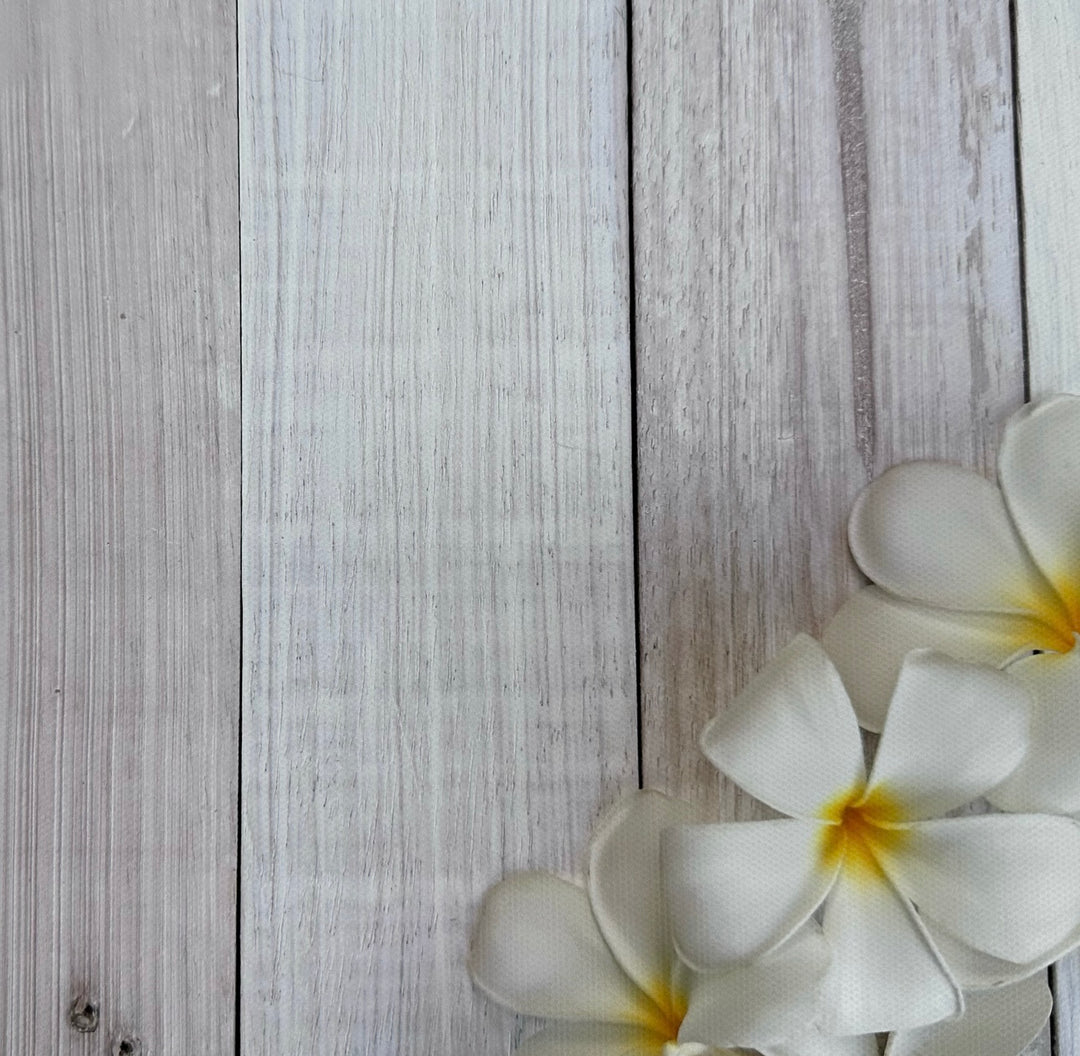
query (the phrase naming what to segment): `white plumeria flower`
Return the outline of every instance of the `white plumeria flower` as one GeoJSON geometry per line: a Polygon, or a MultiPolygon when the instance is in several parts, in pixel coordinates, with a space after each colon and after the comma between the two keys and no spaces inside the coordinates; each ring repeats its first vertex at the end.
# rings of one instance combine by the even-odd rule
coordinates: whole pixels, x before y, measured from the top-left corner
{"type": "Polygon", "coordinates": [[[810,1037],[796,1049],[781,1040],[805,1033],[817,1010],[817,999],[828,960],[828,948],[817,926],[802,928],[790,946],[757,964],[719,973],[700,974],[690,971],[675,955],[661,893],[659,850],[661,829],[698,820],[697,808],[654,791],[625,796],[601,821],[590,845],[588,889],[546,873],[521,873],[496,884],[485,897],[474,932],[468,967],[476,984],[493,1000],[518,1013],[565,1021],[540,1030],[517,1050],[521,1056],[719,1056],[732,1045],[755,1046],[769,1056],[875,1056],[865,1039],[845,1039],[845,1048],[821,1048],[833,1040],[810,1037]]]}
{"type": "Polygon", "coordinates": [[[824,988],[824,1029],[838,1035],[909,1029],[960,1015],[964,1004],[950,960],[953,950],[981,986],[1031,973],[1080,941],[1080,826],[1070,818],[1039,815],[945,816],[996,786],[1015,767],[1026,747],[1029,703],[1022,685],[1003,673],[924,651],[913,652],[904,662],[871,773],[867,779],[857,721],[838,674],[816,641],[801,635],[753,680],[732,708],[708,725],[701,742],[707,757],[744,789],[788,818],[756,822],[680,826],[665,833],[662,858],[677,950],[699,970],[746,962],[777,949],[823,906],[822,924],[833,955],[824,988]]]}
{"type": "Polygon", "coordinates": [[[1036,699],[1029,755],[991,799],[998,807],[1016,811],[1080,813],[1080,647],[1080,469],[1080,396],[1062,395],[1023,408],[1007,423],[998,460],[999,488],[972,471],[944,463],[912,462],[891,469],[861,492],[848,525],[850,545],[858,565],[875,584],[850,598],[826,630],[822,640],[849,690],[863,727],[879,731],[903,655],[914,647],[929,646],[967,660],[1006,666],[1032,690],[1036,699]]]}
{"type": "Polygon", "coordinates": [[[1052,998],[1044,977],[1039,975],[996,990],[964,991],[965,1011],[961,1018],[890,1035],[884,1056],[1018,1056],[1036,1038],[1048,1019],[1052,1006],[1052,998]]]}

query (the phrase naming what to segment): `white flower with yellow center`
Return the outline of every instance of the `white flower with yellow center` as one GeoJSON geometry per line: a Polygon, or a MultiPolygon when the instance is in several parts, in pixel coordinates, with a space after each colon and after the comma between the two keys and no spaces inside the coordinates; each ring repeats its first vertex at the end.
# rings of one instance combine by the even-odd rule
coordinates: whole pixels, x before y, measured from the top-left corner
{"type": "Polygon", "coordinates": [[[816,1015],[820,986],[828,961],[828,948],[816,924],[801,928],[785,948],[753,965],[707,974],[691,972],[675,955],[661,893],[659,850],[661,829],[698,820],[700,814],[690,805],[653,791],[626,795],[602,820],[590,844],[588,888],[545,873],[523,873],[496,884],[485,896],[474,931],[468,966],[475,982],[490,998],[518,1013],[563,1021],[539,1031],[517,1050],[518,1056],[724,1056],[731,1046],[755,1047],[768,1056],[875,1056],[872,1039],[826,1039],[806,1032],[816,1015]],[[799,1035],[797,1048],[783,1042],[799,1035]]]}
{"type": "Polygon", "coordinates": [[[779,948],[818,911],[833,955],[824,986],[825,1030],[840,1035],[909,1029],[960,1015],[964,1003],[948,958],[973,962],[981,972],[1001,966],[1000,979],[1028,975],[1080,941],[1080,825],[1065,817],[1018,815],[947,816],[1007,778],[1026,750],[1029,702],[1021,684],[1002,673],[925,651],[911,653],[902,668],[871,773],[867,778],[856,717],[836,671],[816,641],[801,635],[754,679],[731,709],[708,725],[701,744],[710,760],[744,789],[788,818],[756,822],[677,826],[664,834],[662,861],[677,950],[696,969],[713,969],[751,961],[779,948]]]}
{"type": "Polygon", "coordinates": [[[934,647],[961,659],[1008,666],[1032,691],[1036,699],[1027,757],[991,799],[1002,809],[1080,813],[1080,637],[1080,396],[1063,395],[1023,408],[1007,423],[999,456],[999,488],[972,471],[944,463],[912,462],[890,469],[861,493],[852,511],[849,528],[850,545],[858,565],[875,584],[849,599],[826,630],[822,640],[850,693],[863,727],[879,731],[903,655],[913,647],[934,647]]]}

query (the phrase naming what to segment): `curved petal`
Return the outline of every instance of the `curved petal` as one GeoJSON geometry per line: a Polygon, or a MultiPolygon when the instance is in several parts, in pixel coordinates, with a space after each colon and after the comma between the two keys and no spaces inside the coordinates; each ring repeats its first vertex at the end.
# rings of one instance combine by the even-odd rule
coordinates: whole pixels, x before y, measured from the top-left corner
{"type": "Polygon", "coordinates": [[[960,992],[914,912],[898,892],[884,879],[872,882],[841,872],[826,904],[823,927],[833,954],[823,993],[825,1016],[822,1026],[826,1032],[842,1035],[861,1034],[920,1026],[959,1014],[963,1008],[960,992]]]}
{"type": "Polygon", "coordinates": [[[515,1056],[661,1056],[665,1039],[642,1028],[621,1024],[595,1023],[559,1023],[546,1028],[526,1039],[515,1051],[515,1056]]]}
{"type": "Polygon", "coordinates": [[[902,601],[875,586],[868,586],[850,597],[823,631],[822,644],[836,666],[851,699],[861,727],[880,733],[905,654],[916,648],[930,647],[961,660],[999,666],[1033,649],[1052,647],[1059,639],[1056,632],[1049,634],[1046,625],[1028,616],[1015,614],[963,613],[902,601]]]}
{"type": "Polygon", "coordinates": [[[674,950],[662,893],[660,870],[660,833],[667,827],[701,821],[701,812],[693,805],[654,791],[641,791],[623,796],[601,820],[590,844],[588,889],[592,910],[606,943],[626,973],[663,1008],[667,1002],[674,950]]]}
{"type": "Polygon", "coordinates": [[[875,1035],[869,1034],[841,1037],[823,1034],[817,1031],[808,1031],[794,1037],[788,1041],[760,1048],[761,1056],[880,1056],[875,1035]]]}
{"type": "Polygon", "coordinates": [[[777,949],[753,963],[722,972],[699,973],[695,978],[687,1012],[679,1032],[679,1041],[755,1048],[788,1038],[801,1031],[816,1018],[821,984],[830,959],[828,946],[819,927],[811,921],[777,949]]]}
{"type": "Polygon", "coordinates": [[[476,985],[498,1003],[521,1014],[562,1019],[651,1024],[658,1013],[654,1005],[621,970],[604,941],[592,915],[585,890],[547,873],[524,873],[508,878],[493,886],[485,896],[474,930],[468,968],[476,985]]]}
{"type": "Polygon", "coordinates": [[[662,870],[677,951],[689,965],[701,970],[724,967],[762,955],[780,944],[805,922],[823,900],[835,877],[836,867],[828,868],[821,864],[822,824],[814,821],[781,819],[769,821],[687,826],[666,830],[662,840],[662,870]]]}
{"type": "Polygon", "coordinates": [[[884,1056],[1017,1056],[1040,1032],[1048,1019],[1052,1005],[1051,995],[1043,975],[992,991],[965,992],[965,1012],[961,1018],[891,1035],[884,1056]]]}
{"type": "Polygon", "coordinates": [[[1008,672],[1032,692],[1034,699],[1028,754],[1002,785],[987,794],[987,798],[1001,809],[1014,812],[1080,813],[1080,692],[1080,637],[1077,645],[1066,654],[1046,653],[1024,658],[1009,667],[1008,672]]]}
{"type": "Polygon", "coordinates": [[[1056,955],[1046,960],[1020,964],[994,957],[976,949],[953,936],[936,921],[924,917],[923,922],[940,954],[963,991],[999,988],[1025,979],[1044,969],[1049,960],[1056,960],[1056,955]]]}
{"type": "Polygon", "coordinates": [[[871,580],[899,597],[947,609],[982,612],[1030,612],[1061,627],[1066,617],[1056,594],[1035,565],[1016,532],[999,488],[975,473],[947,463],[913,462],[893,467],[868,486],[855,501],[849,525],[849,545],[858,564],[871,580]]]}
{"type": "Polygon", "coordinates": [[[807,635],[799,635],[753,678],[731,707],[708,724],[701,738],[701,748],[714,765],[752,795],[777,810],[796,817],[817,817],[824,805],[865,779],[861,741],[855,716],[838,674],[819,644],[807,635]]]}
{"type": "Polygon", "coordinates": [[[903,842],[882,852],[883,863],[890,878],[928,920],[936,921],[962,941],[993,956],[1020,964],[1053,957],[1080,926],[1080,824],[1070,819],[1045,815],[995,815],[961,817],[910,824],[903,842]]]}
{"type": "Polygon", "coordinates": [[[1009,674],[987,667],[962,662],[928,650],[917,650],[905,659],[874,761],[868,788],[886,788],[903,809],[905,820],[939,817],[977,798],[1002,781],[1016,768],[1026,750],[1032,706],[1030,694],[1009,674]]]}
{"type": "Polygon", "coordinates": [[[1071,614],[1072,627],[1080,630],[1080,396],[1061,395],[1023,408],[1008,420],[999,455],[999,479],[1012,518],[1036,563],[1058,591],[1071,614]]]}

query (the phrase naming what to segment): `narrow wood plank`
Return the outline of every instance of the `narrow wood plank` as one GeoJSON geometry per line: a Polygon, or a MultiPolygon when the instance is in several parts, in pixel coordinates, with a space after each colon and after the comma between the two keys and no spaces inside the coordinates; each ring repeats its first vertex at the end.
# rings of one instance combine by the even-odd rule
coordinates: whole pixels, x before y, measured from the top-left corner
{"type": "MultiPolygon", "coordinates": [[[[1000,423],[1023,398],[1010,99],[1009,30],[1006,4],[901,5],[853,0],[792,5],[760,0],[733,0],[722,5],[644,2],[634,5],[634,182],[637,303],[644,758],[646,783],[711,801],[718,784],[695,747],[701,727],[797,630],[816,632],[857,582],[843,536],[851,501],[871,476],[905,457],[943,457],[989,468],[1000,423]]],[[[726,788],[722,809],[735,816],[748,809],[726,788]]]]}
{"type": "MultiPolygon", "coordinates": [[[[1033,398],[1063,391],[1080,393],[1080,217],[1076,207],[1077,187],[1080,182],[1080,149],[1075,132],[1076,117],[1080,110],[1080,85],[1075,74],[1080,57],[1080,9],[1064,0],[1016,3],[1016,73],[1025,260],[1025,289],[1028,326],[1029,380],[1033,398]]],[[[1072,954],[1054,968],[1056,1056],[1080,1056],[1080,954],[1072,954]]]]}
{"type": "Polygon", "coordinates": [[[1077,188],[1080,184],[1080,146],[1076,134],[1076,121],[1080,108],[1080,82],[1076,74],[1080,58],[1080,7],[1068,0],[1021,0],[1016,5],[1016,28],[1019,138],[1024,217],[1025,280],[1032,397],[1059,391],[1080,392],[1080,217],[1077,202],[1077,188]]]}
{"type": "Polygon", "coordinates": [[[6,687],[0,729],[0,1048],[4,1053],[227,1053],[233,1045],[239,611],[238,521],[239,435],[235,22],[230,5],[208,0],[151,9],[137,0],[13,0],[0,14],[0,378],[0,685],[6,687]],[[69,1023],[69,1008],[81,996],[98,1005],[97,1031],[78,1034],[69,1023]]]}
{"type": "Polygon", "coordinates": [[[241,56],[244,367],[244,599],[241,1020],[245,1053],[505,1053],[521,1028],[474,993],[464,968],[468,935],[481,892],[510,869],[575,866],[597,811],[636,779],[636,708],[632,569],[625,142],[624,28],[615,4],[426,1],[400,7],[317,0],[299,6],[247,0],[241,4],[241,56]]]}

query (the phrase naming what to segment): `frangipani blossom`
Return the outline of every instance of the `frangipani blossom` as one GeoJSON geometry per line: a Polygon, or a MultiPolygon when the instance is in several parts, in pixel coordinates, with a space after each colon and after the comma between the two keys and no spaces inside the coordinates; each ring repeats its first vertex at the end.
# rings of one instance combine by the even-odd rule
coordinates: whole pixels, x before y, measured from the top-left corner
{"type": "Polygon", "coordinates": [[[801,929],[788,947],[754,965],[718,973],[692,973],[675,955],[661,893],[659,846],[661,829],[699,819],[695,807],[653,791],[626,795],[601,822],[591,844],[588,889],[545,873],[522,873],[498,883],[486,894],[474,932],[468,967],[475,982],[493,1000],[518,1013],[565,1021],[541,1030],[518,1049],[518,1056],[720,1056],[732,1045],[755,1046],[769,1056],[874,1056],[865,1039],[846,1039],[843,1049],[832,1047],[832,1039],[809,1038],[797,1047],[783,1045],[782,1040],[804,1032],[815,1016],[818,993],[828,960],[828,948],[816,924],[801,929]]]}
{"type": "Polygon", "coordinates": [[[701,970],[745,963],[782,947],[819,909],[833,956],[824,987],[825,1030],[841,1035],[907,1029],[958,1016],[963,1010],[960,986],[943,950],[956,948],[962,961],[1002,966],[1001,979],[1029,974],[1080,941],[1080,825],[1065,817],[1018,815],[946,816],[1001,782],[1015,767],[1026,747],[1029,701],[1019,682],[999,672],[925,651],[914,652],[903,665],[871,774],[866,776],[858,724],[839,677],[818,643],[801,635],[753,680],[732,708],[708,725],[701,742],[710,761],[755,797],[790,817],[769,821],[680,826],[664,833],[662,860],[676,946],[686,962],[701,970]]]}
{"type": "Polygon", "coordinates": [[[902,657],[909,649],[930,646],[962,659],[1005,666],[1025,683],[1036,697],[1029,755],[991,800],[1004,809],[1080,813],[1080,687],[1080,489],[1080,396],[1061,395],[1023,408],[1007,422],[999,457],[999,488],[972,471],[944,463],[916,462],[894,466],[861,493],[850,516],[849,541],[855,560],[874,584],[849,599],[826,630],[822,641],[837,666],[866,728],[879,731],[902,657]]]}

